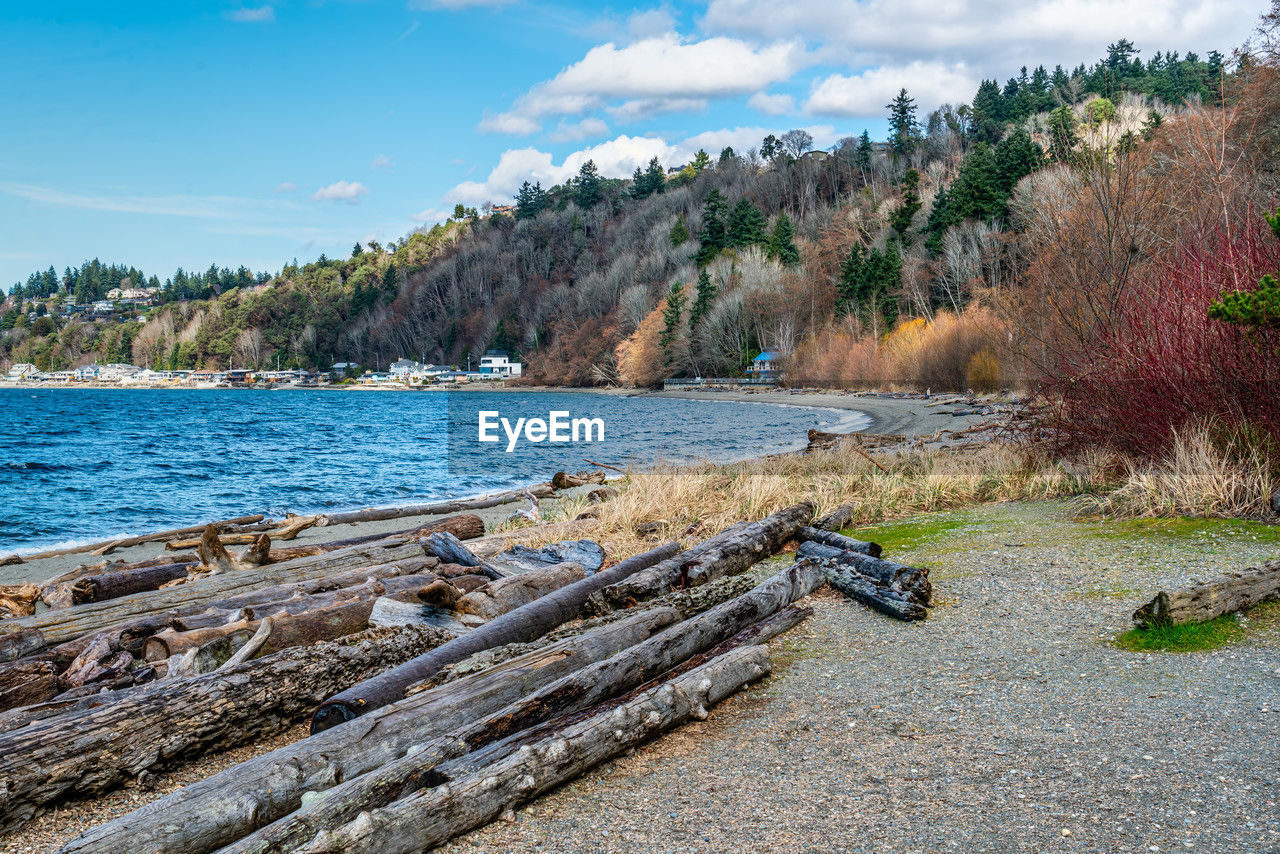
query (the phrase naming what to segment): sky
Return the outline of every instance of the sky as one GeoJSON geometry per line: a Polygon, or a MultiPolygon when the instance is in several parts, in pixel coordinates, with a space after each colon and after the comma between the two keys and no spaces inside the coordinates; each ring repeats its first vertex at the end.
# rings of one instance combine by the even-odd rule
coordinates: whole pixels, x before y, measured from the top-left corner
{"type": "Polygon", "coordinates": [[[290,261],[349,254],[355,241],[389,241],[449,216],[455,204],[508,203],[522,180],[561,183],[590,157],[607,177],[624,177],[656,155],[666,165],[682,165],[700,147],[715,156],[727,144],[744,153],[767,134],[805,127],[820,148],[867,129],[875,139],[885,137],[884,105],[904,86],[925,113],[943,103],[969,102],[983,77],[1007,80],[1023,66],[1093,63],[1117,37],[1133,40],[1144,58],[1164,50],[1229,53],[1250,35],[1263,4],[1236,0],[739,0],[624,6],[549,0],[351,0],[28,2],[0,0],[0,285],[7,286],[51,265],[59,271],[90,258],[133,265],[164,279],[177,268],[239,267],[274,273],[290,261]]]}

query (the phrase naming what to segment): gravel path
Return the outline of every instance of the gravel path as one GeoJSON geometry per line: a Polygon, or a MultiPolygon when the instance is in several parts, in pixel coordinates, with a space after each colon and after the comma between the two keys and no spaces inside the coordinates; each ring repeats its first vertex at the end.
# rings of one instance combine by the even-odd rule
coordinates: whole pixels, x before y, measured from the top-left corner
{"type": "Polygon", "coordinates": [[[1244,642],[1209,653],[1145,654],[1117,650],[1109,641],[1128,626],[1128,614],[1157,588],[1211,575],[1213,558],[1238,567],[1274,557],[1277,546],[1226,525],[1220,534],[1169,535],[1072,522],[1062,504],[1010,504],[945,514],[959,527],[893,553],[931,566],[940,603],[926,624],[899,625],[825,591],[812,597],[817,614],[774,644],[775,675],[716,709],[708,721],[680,729],[520,810],[512,823],[497,823],[454,842],[444,851],[671,852],[1095,851],[1280,851],[1280,608],[1266,606],[1251,618],[1244,642]]]}

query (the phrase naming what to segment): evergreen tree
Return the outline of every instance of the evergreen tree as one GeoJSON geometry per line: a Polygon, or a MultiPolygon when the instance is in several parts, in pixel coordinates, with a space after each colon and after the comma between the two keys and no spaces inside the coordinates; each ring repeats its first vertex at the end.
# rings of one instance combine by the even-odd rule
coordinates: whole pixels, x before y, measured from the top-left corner
{"type": "Polygon", "coordinates": [[[697,257],[697,265],[702,266],[714,259],[727,244],[727,236],[725,216],[726,205],[723,196],[714,187],[708,194],[705,200],[699,239],[701,244],[697,257]]]}
{"type": "Polygon", "coordinates": [[[994,144],[1001,138],[1007,118],[1003,96],[996,80],[982,80],[973,102],[971,130],[973,140],[994,144]]]}
{"type": "Polygon", "coordinates": [[[1024,129],[1019,127],[997,145],[994,153],[1001,189],[1007,199],[1018,182],[1025,176],[1042,168],[1045,164],[1044,150],[1034,141],[1024,129]]]}
{"type": "Polygon", "coordinates": [[[589,209],[601,201],[603,193],[600,179],[596,165],[593,160],[587,160],[581,167],[575,180],[576,190],[576,202],[580,208],[589,209]]]}
{"type": "Polygon", "coordinates": [[[669,239],[673,247],[679,247],[688,240],[690,236],[683,216],[680,216],[674,223],[669,232],[669,239]]]}
{"type": "Polygon", "coordinates": [[[794,228],[792,222],[784,211],[778,215],[773,230],[768,239],[767,252],[768,257],[788,266],[796,265],[800,259],[799,251],[794,242],[794,228]]]}
{"type": "Polygon", "coordinates": [[[919,194],[920,173],[915,169],[908,169],[901,182],[902,202],[893,212],[890,217],[890,226],[898,235],[900,240],[904,239],[915,215],[922,206],[919,194]]]}
{"type": "Polygon", "coordinates": [[[720,153],[718,160],[719,165],[724,165],[732,161],[736,158],[736,154],[734,150],[731,146],[726,146],[720,153]]]}
{"type": "Polygon", "coordinates": [[[633,176],[633,182],[631,193],[635,198],[644,198],[662,191],[665,185],[665,172],[657,157],[653,157],[643,172],[638,166],[633,176]]]}
{"type": "Polygon", "coordinates": [[[962,163],[958,175],[951,188],[949,204],[953,209],[957,222],[967,218],[991,220],[1003,216],[1007,197],[1001,190],[1001,182],[994,155],[986,143],[980,142],[975,144],[962,163]]]}
{"type": "Polygon", "coordinates": [[[716,295],[717,290],[705,268],[699,271],[694,304],[691,309],[689,325],[691,329],[695,329],[701,320],[709,310],[716,295]]]}
{"type": "Polygon", "coordinates": [[[534,218],[547,206],[549,200],[547,194],[541,187],[540,182],[531,184],[526,180],[517,193],[515,216],[517,220],[522,220],[534,218]]]}
{"type": "Polygon", "coordinates": [[[1049,120],[1050,154],[1056,162],[1065,163],[1070,161],[1075,146],[1079,140],[1076,130],[1076,118],[1073,110],[1070,106],[1064,105],[1055,109],[1050,113],[1049,120]]]}
{"type": "Polygon", "coordinates": [[[854,164],[860,171],[865,181],[869,179],[872,163],[874,150],[868,132],[865,128],[860,137],[854,156],[854,164]]]}
{"type": "Polygon", "coordinates": [[[360,242],[356,242],[353,249],[351,257],[354,258],[359,258],[363,254],[364,250],[362,245],[360,242]]]}
{"type": "Polygon", "coordinates": [[[954,209],[950,204],[949,197],[946,187],[941,187],[935,196],[932,208],[923,230],[927,236],[924,245],[930,256],[935,256],[941,251],[943,238],[947,230],[953,225],[957,224],[960,220],[954,217],[954,209]]]}
{"type": "Polygon", "coordinates": [[[695,173],[699,174],[711,165],[710,157],[705,150],[699,148],[690,164],[695,173]]]}
{"type": "Polygon", "coordinates": [[[896,156],[908,155],[913,152],[920,138],[920,128],[916,116],[916,105],[914,99],[909,97],[906,89],[902,88],[897,96],[886,107],[889,111],[890,146],[896,156]]]}
{"type": "Polygon", "coordinates": [[[763,160],[767,162],[773,161],[782,151],[781,143],[775,135],[769,134],[763,139],[760,151],[760,155],[763,160]]]}
{"type": "Polygon", "coordinates": [[[382,294],[387,301],[393,300],[398,293],[399,289],[399,282],[398,271],[394,262],[389,264],[384,272],[382,279],[382,294]]]}
{"type": "Polygon", "coordinates": [[[766,227],[767,221],[759,209],[750,201],[744,197],[734,207],[729,216],[727,228],[727,245],[736,248],[743,248],[753,245],[764,245],[767,241],[766,227]]]}
{"type": "Polygon", "coordinates": [[[673,283],[666,297],[666,302],[663,312],[664,327],[660,337],[660,344],[665,353],[669,353],[672,344],[679,337],[681,320],[686,299],[684,292],[683,285],[679,283],[673,283]]]}

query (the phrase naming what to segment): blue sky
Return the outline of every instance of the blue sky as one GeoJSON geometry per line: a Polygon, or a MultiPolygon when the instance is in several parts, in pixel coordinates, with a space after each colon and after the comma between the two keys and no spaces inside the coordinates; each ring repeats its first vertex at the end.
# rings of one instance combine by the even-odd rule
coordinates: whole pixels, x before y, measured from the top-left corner
{"type": "Polygon", "coordinates": [[[443,217],[457,203],[505,202],[525,177],[557,184],[591,156],[606,175],[625,175],[654,155],[673,166],[702,146],[714,155],[726,144],[745,151],[768,133],[807,127],[822,148],[866,128],[883,135],[883,103],[904,85],[925,109],[969,99],[982,76],[1008,78],[1023,64],[1092,62],[1119,36],[1135,41],[1145,57],[1158,50],[1229,51],[1249,35],[1262,5],[1221,0],[950,0],[727,0],[635,6],[516,0],[314,0],[262,2],[10,2],[0,3],[0,80],[0,234],[0,284],[7,285],[51,264],[59,270],[91,257],[137,265],[164,278],[177,267],[240,266],[273,272],[289,261],[348,252],[356,240],[390,240],[443,217]]]}

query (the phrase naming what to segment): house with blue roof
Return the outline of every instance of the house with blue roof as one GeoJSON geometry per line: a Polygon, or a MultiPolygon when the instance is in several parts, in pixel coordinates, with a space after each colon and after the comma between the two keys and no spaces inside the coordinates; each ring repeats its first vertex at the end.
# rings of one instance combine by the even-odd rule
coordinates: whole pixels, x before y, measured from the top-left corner
{"type": "Polygon", "coordinates": [[[754,379],[761,380],[776,380],[780,379],[790,353],[776,349],[766,349],[754,358],[751,364],[747,369],[748,374],[754,379]]]}

